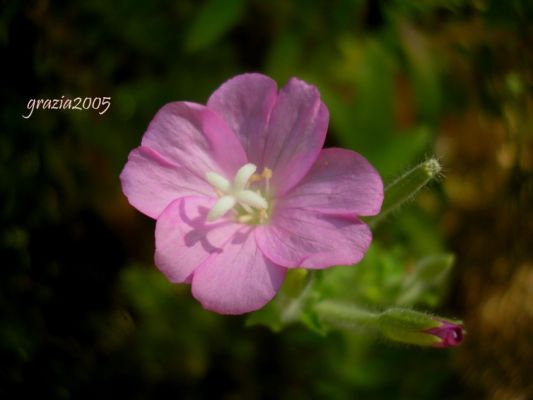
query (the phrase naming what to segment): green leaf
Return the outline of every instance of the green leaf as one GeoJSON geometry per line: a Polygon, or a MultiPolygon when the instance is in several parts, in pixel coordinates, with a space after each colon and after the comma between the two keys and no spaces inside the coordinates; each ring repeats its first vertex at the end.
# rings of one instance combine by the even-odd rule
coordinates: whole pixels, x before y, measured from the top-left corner
{"type": "Polygon", "coordinates": [[[265,326],[269,328],[274,332],[278,332],[282,330],[283,326],[281,319],[279,307],[278,303],[276,298],[273,300],[260,310],[256,311],[249,316],[246,321],[246,326],[253,326],[260,325],[265,326]]]}
{"type": "Polygon", "coordinates": [[[303,324],[309,329],[323,335],[325,331],[312,307],[317,299],[317,294],[314,290],[314,286],[315,280],[311,271],[303,269],[290,269],[283,285],[279,292],[271,302],[261,309],[251,314],[248,318],[246,324],[247,326],[262,325],[269,327],[273,332],[278,332],[283,328],[288,325],[299,322],[303,324]]]}
{"type": "Polygon", "coordinates": [[[436,122],[440,111],[442,100],[442,91],[439,73],[439,61],[436,56],[430,50],[425,37],[416,29],[407,23],[401,23],[399,27],[399,34],[401,38],[401,42],[408,62],[408,67],[411,81],[414,87],[417,111],[420,117],[426,121],[432,123],[436,122]]]}
{"type": "Polygon", "coordinates": [[[273,43],[270,49],[267,57],[265,69],[268,75],[280,82],[286,82],[290,78],[295,75],[297,69],[297,65],[303,49],[300,37],[291,33],[286,33],[279,36],[273,43]]]}
{"type": "Polygon", "coordinates": [[[435,306],[440,298],[446,281],[452,269],[455,259],[453,254],[447,253],[428,256],[419,261],[413,268],[412,272],[406,276],[403,286],[401,295],[398,298],[396,304],[404,306],[410,306],[423,303],[429,306],[435,306]]]}
{"type": "Polygon", "coordinates": [[[338,43],[344,58],[335,66],[335,74],[340,78],[333,84],[324,84],[320,86],[322,96],[331,113],[331,125],[341,144],[362,153],[386,179],[422,155],[429,145],[432,137],[432,130],[421,124],[399,131],[395,124],[395,108],[396,78],[399,67],[394,53],[380,41],[370,40],[363,42],[346,39],[338,43]]]}
{"type": "MultiPolygon", "coordinates": [[[[348,41],[342,44],[347,60],[343,68],[349,70],[344,73],[352,80],[351,84],[355,92],[355,96],[350,103],[346,105],[345,111],[346,115],[340,118],[350,123],[343,122],[344,130],[339,131],[341,140],[344,145],[360,151],[371,159],[375,163],[374,157],[382,148],[381,144],[387,142],[394,129],[393,119],[394,115],[394,107],[393,102],[395,66],[391,55],[388,50],[377,41],[371,41],[364,45],[348,41]]],[[[337,118],[336,113],[331,116],[337,118]]]]}
{"type": "Polygon", "coordinates": [[[393,305],[403,283],[405,268],[405,256],[401,247],[390,250],[381,248],[376,241],[368,250],[363,261],[357,265],[331,268],[320,272],[321,279],[316,282],[316,290],[322,294],[321,299],[339,299],[360,304],[383,307],[393,305]]]}
{"type": "Polygon", "coordinates": [[[193,22],[188,32],[186,40],[186,49],[190,51],[196,51],[201,50],[213,44],[232,28],[240,19],[246,4],[245,0],[211,0],[206,3],[193,22]]]}

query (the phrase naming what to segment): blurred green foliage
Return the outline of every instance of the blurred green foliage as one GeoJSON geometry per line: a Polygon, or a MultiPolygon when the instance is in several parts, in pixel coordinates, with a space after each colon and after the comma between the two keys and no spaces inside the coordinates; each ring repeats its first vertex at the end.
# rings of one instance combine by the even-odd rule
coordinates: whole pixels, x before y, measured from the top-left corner
{"type": "MultiPolygon", "coordinates": [[[[162,397],[243,399],[264,398],[289,399],[422,399],[479,398],[481,389],[466,382],[453,353],[389,346],[355,333],[331,332],[324,336],[293,324],[277,335],[262,327],[245,327],[245,317],[223,317],[206,312],[192,300],[187,287],[170,285],[153,266],[153,223],[132,209],[121,194],[117,175],[154,114],[164,103],[175,100],[204,101],[224,80],[245,71],[262,71],[283,84],[294,75],[317,85],[331,114],[328,144],[356,149],[375,165],[387,183],[434,150],[441,129],[452,117],[482,111],[498,117],[509,114],[509,103],[520,109],[532,83],[527,54],[533,3],[527,0],[432,0],[416,1],[386,0],[287,1],[283,0],[131,1],[50,1],[8,2],[0,16],[0,45],[4,53],[0,142],[0,199],[2,274],[0,281],[0,394],[4,398],[92,398],[103,394],[137,399],[162,397]],[[58,98],[62,96],[112,96],[112,105],[108,113],[38,110],[28,120],[21,117],[30,98],[58,98]]],[[[441,306],[442,312],[461,313],[460,300],[445,301],[451,261],[442,229],[448,194],[436,184],[415,202],[381,223],[374,232],[375,240],[363,263],[353,268],[338,267],[315,275],[308,298],[340,293],[376,309],[395,303],[420,307],[441,306]]],[[[265,311],[270,322],[278,317],[277,304],[294,305],[291,291],[302,291],[300,276],[265,311]]],[[[306,316],[303,323],[320,330],[313,315],[306,316]]],[[[525,111],[518,111],[517,121],[527,120],[525,111]]],[[[523,129],[519,140],[527,140],[530,131],[523,129]]]]}

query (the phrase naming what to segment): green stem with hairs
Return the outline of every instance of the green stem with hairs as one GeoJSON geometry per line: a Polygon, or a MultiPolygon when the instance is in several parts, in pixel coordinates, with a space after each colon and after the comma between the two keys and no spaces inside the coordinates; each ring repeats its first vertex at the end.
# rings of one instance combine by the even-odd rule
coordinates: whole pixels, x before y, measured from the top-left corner
{"type": "Polygon", "coordinates": [[[435,178],[437,178],[442,168],[440,164],[436,158],[430,158],[405,173],[388,185],[385,190],[384,200],[380,214],[374,217],[365,219],[373,227],[392,212],[396,210],[408,201],[412,200],[419,191],[435,178]]]}
{"type": "Polygon", "coordinates": [[[355,305],[332,300],[327,300],[318,303],[314,306],[314,310],[318,315],[322,323],[330,327],[372,331],[377,333],[383,338],[397,342],[422,346],[432,346],[439,342],[439,338],[429,333],[427,330],[438,327],[442,324],[442,318],[410,309],[393,307],[380,312],[374,312],[363,309],[355,305]]]}

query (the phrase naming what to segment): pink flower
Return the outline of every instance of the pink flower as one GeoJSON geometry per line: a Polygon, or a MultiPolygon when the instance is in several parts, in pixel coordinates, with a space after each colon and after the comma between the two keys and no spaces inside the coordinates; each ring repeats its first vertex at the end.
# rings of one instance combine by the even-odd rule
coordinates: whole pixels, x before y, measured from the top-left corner
{"type": "Polygon", "coordinates": [[[171,282],[192,284],[192,294],[207,309],[224,314],[241,314],[261,308],[275,296],[288,269],[301,267],[319,269],[335,265],[350,265],[361,260],[371,241],[371,231],[358,217],[378,214],[383,198],[383,185],[378,173],[365,159],[355,152],[337,148],[323,149],[329,116],[316,88],[294,77],[280,92],[273,80],[261,74],[243,74],[229,80],[213,93],[206,106],[188,102],[169,103],[159,110],[145,133],[140,146],[132,151],[120,176],[123,190],[132,205],[145,214],[157,220],[155,235],[156,244],[155,263],[171,282]]]}

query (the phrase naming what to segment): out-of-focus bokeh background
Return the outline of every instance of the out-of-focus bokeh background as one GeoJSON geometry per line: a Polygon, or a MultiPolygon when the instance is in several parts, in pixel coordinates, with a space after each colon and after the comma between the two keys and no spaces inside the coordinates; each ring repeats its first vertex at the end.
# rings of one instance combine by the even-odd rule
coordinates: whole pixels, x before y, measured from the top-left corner
{"type": "Polygon", "coordinates": [[[283,0],[131,1],[36,1],[5,1],[0,16],[0,44],[3,74],[0,143],[0,393],[3,398],[42,398],[75,399],[105,395],[136,399],[154,398],[289,399],[533,399],[532,361],[533,357],[533,147],[532,111],[533,59],[533,2],[526,0],[386,0],[287,1],[283,0]],[[224,317],[204,311],[191,297],[187,286],[171,286],[152,264],[154,222],[131,208],[121,192],[118,176],[130,150],[138,145],[149,120],[164,103],[176,100],[206,101],[210,93],[228,78],[248,70],[266,73],[283,85],[293,75],[317,85],[331,114],[328,144],[355,149],[375,164],[386,182],[435,152],[445,166],[444,177],[376,229],[374,244],[357,280],[347,282],[372,308],[387,303],[398,284],[418,260],[433,253],[454,252],[457,262],[442,291],[428,293],[413,305],[465,320],[468,336],[461,347],[451,350],[431,350],[387,344],[354,332],[333,332],[323,337],[297,324],[277,334],[262,326],[245,327],[246,317],[224,317]],[[110,96],[113,102],[108,112],[36,110],[28,120],[21,117],[30,98],[110,96]]]}

